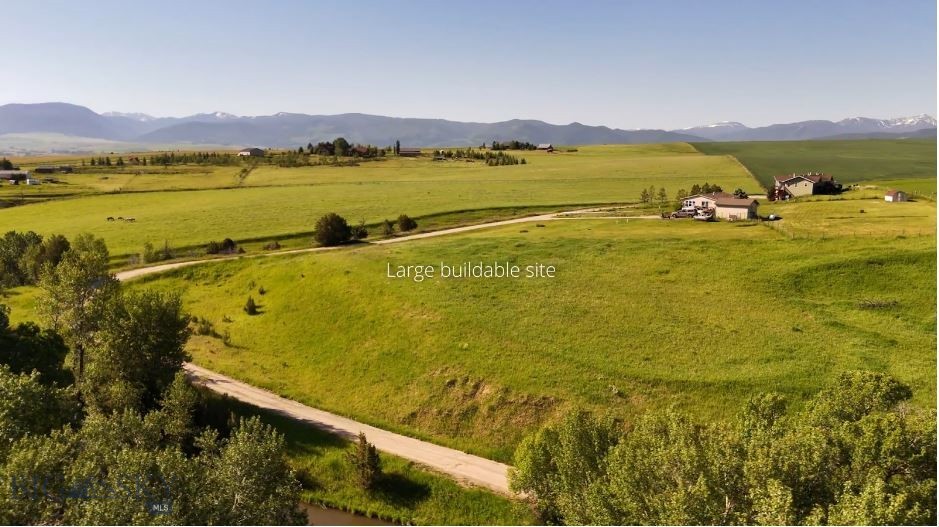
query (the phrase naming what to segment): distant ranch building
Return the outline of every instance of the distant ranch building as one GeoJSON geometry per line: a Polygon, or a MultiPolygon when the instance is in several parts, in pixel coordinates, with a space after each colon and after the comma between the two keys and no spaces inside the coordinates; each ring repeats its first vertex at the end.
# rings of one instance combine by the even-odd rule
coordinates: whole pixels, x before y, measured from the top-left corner
{"type": "Polygon", "coordinates": [[[263,157],[265,154],[264,150],[257,148],[246,148],[238,152],[237,156],[254,157],[263,157]]]}
{"type": "Polygon", "coordinates": [[[62,173],[72,173],[73,171],[72,166],[66,165],[60,166],[42,166],[36,167],[34,171],[38,174],[50,174],[59,172],[62,173]]]}
{"type": "Polygon", "coordinates": [[[542,150],[548,152],[553,152],[554,148],[552,144],[548,143],[541,143],[543,144],[538,144],[536,148],[538,150],[542,150]]]}
{"type": "Polygon", "coordinates": [[[908,197],[907,193],[902,191],[896,190],[890,190],[886,192],[886,193],[884,198],[886,202],[904,202],[908,201],[908,197]]]}
{"type": "Polygon", "coordinates": [[[417,157],[421,155],[421,149],[413,147],[400,147],[398,153],[399,156],[406,157],[417,157]]]}
{"type": "Polygon", "coordinates": [[[738,198],[731,194],[723,192],[712,193],[689,196],[682,200],[682,209],[688,211],[713,211],[714,217],[719,219],[734,220],[745,220],[758,218],[758,200],[751,198],[738,198]]]}
{"type": "Polygon", "coordinates": [[[10,184],[19,184],[19,182],[27,180],[29,177],[29,172],[22,170],[0,170],[0,181],[4,181],[10,184]]]}
{"type": "Polygon", "coordinates": [[[804,174],[791,174],[783,176],[775,176],[774,180],[773,197],[778,200],[787,200],[793,198],[818,194],[833,194],[841,191],[841,185],[837,183],[831,175],[813,172],[804,174]]]}

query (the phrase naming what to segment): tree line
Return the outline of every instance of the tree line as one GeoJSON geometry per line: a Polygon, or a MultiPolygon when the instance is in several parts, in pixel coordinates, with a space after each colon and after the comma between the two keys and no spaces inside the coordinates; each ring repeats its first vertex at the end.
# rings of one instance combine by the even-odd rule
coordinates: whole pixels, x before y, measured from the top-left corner
{"type": "Polygon", "coordinates": [[[502,151],[493,152],[487,151],[480,151],[472,148],[445,149],[437,150],[435,154],[435,158],[440,159],[472,159],[485,161],[488,166],[493,166],[522,165],[527,164],[525,159],[507,153],[502,151]]]}
{"type": "Polygon", "coordinates": [[[674,409],[648,412],[629,425],[580,411],[570,413],[559,424],[547,427],[522,441],[515,455],[515,467],[510,476],[511,489],[528,494],[542,522],[560,524],[646,525],[651,524],[718,525],[873,525],[877,524],[936,525],[936,413],[911,406],[912,389],[883,373],[847,372],[809,401],[802,410],[789,413],[785,399],[776,393],[753,396],[734,420],[701,425],[674,409]]]}
{"type": "MultiPolygon", "coordinates": [[[[723,188],[719,185],[705,182],[703,185],[694,184],[689,192],[683,188],[678,190],[674,197],[674,204],[680,208],[683,200],[688,197],[703,194],[723,192],[723,188]]],[[[663,186],[657,189],[654,185],[646,189],[641,189],[639,198],[640,203],[654,205],[665,206],[669,204],[668,192],[663,186]]],[[[741,189],[736,189],[734,193],[735,197],[747,197],[746,193],[741,189]]]]}
{"type": "MultiPolygon", "coordinates": [[[[520,141],[514,139],[506,142],[492,141],[491,144],[490,149],[495,151],[504,150],[536,150],[538,145],[525,141],[520,141]]],[[[487,147],[484,142],[481,148],[487,147]]]]}
{"type": "MultiPolygon", "coordinates": [[[[236,420],[225,426],[207,426],[203,396],[189,385],[182,370],[191,321],[176,294],[147,291],[126,291],[108,270],[109,254],[103,241],[85,233],[70,241],[54,266],[50,261],[41,266],[38,282],[37,310],[45,328],[29,322],[11,327],[6,306],[0,308],[0,524],[302,524],[306,517],[297,510],[301,487],[286,461],[284,437],[256,418],[236,420]]],[[[3,246],[21,246],[20,238],[34,240],[27,247],[44,246],[29,235],[5,235],[3,246]]],[[[5,259],[4,282],[8,281],[5,259]]]]}

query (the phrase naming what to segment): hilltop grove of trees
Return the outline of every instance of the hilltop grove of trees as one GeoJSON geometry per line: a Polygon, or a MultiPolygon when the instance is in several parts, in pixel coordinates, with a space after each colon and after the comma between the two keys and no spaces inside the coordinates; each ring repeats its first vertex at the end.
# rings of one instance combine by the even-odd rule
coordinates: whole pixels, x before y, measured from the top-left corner
{"type": "Polygon", "coordinates": [[[776,393],[754,396],[733,420],[702,425],[674,409],[648,412],[629,426],[583,412],[573,412],[557,425],[547,427],[524,440],[515,454],[515,467],[510,476],[511,488],[528,496],[543,522],[553,524],[649,525],[662,524],[693,525],[813,525],[936,525],[936,413],[910,406],[911,388],[883,374],[868,372],[843,373],[833,385],[819,393],[799,411],[788,412],[786,401],[776,393]]]}

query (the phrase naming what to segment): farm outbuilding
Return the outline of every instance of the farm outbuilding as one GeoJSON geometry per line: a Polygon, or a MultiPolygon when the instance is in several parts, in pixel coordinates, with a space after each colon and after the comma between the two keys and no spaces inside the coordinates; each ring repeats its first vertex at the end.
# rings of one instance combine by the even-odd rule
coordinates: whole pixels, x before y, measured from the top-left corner
{"type": "Polygon", "coordinates": [[[543,144],[538,144],[536,148],[538,150],[542,150],[548,152],[553,152],[554,148],[552,144],[548,143],[541,143],[543,144]]]}
{"type": "Polygon", "coordinates": [[[421,155],[421,151],[420,148],[410,147],[400,147],[398,153],[399,156],[408,157],[417,157],[421,155]]]}
{"type": "Polygon", "coordinates": [[[689,211],[713,211],[713,217],[720,219],[733,220],[757,219],[758,201],[752,198],[739,198],[731,194],[723,192],[714,192],[712,193],[689,196],[682,199],[682,210],[689,211]]]}
{"type": "Polygon", "coordinates": [[[238,156],[257,157],[263,157],[265,154],[263,149],[254,147],[250,148],[245,148],[238,152],[238,156]]]}
{"type": "Polygon", "coordinates": [[[908,201],[908,197],[907,193],[899,190],[890,190],[885,193],[884,198],[886,202],[903,202],[908,201]]]}
{"type": "Polygon", "coordinates": [[[38,174],[50,174],[59,172],[60,173],[73,173],[73,168],[69,165],[53,166],[44,165],[35,168],[34,172],[38,174]]]}
{"type": "Polygon", "coordinates": [[[745,220],[757,218],[757,213],[758,201],[751,198],[739,198],[731,196],[732,197],[721,197],[716,200],[715,217],[719,219],[733,220],[745,220]]]}

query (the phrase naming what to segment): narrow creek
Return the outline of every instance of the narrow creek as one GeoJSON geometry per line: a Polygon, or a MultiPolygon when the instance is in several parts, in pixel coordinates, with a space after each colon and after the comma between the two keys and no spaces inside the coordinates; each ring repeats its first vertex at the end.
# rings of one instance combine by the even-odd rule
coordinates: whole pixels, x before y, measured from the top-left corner
{"type": "Polygon", "coordinates": [[[382,520],[367,517],[344,511],[301,502],[300,505],[301,509],[306,512],[309,525],[337,525],[360,526],[388,526],[396,524],[382,520]]]}

